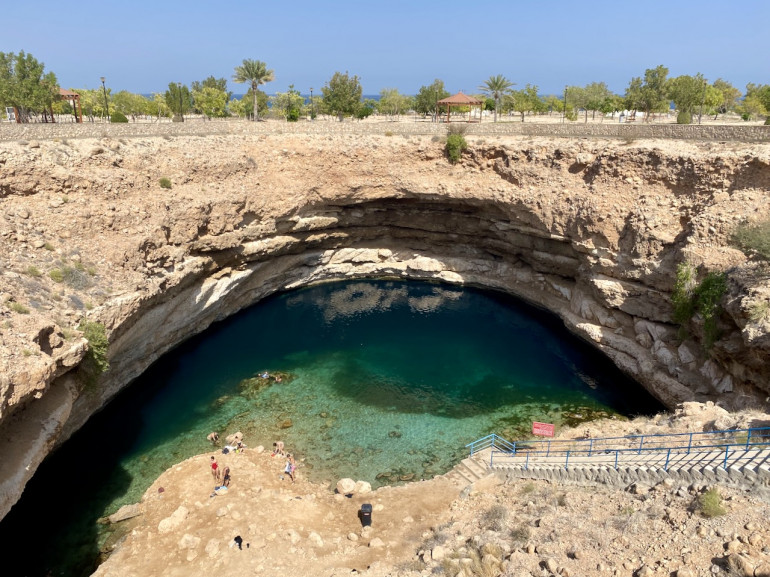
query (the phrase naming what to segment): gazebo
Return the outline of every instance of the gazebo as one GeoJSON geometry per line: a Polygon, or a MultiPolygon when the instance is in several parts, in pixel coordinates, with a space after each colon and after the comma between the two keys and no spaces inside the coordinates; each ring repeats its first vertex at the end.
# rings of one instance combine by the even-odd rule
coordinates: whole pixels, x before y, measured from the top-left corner
{"type": "MultiPolygon", "coordinates": [[[[76,122],[81,123],[83,122],[82,117],[82,111],[80,103],[80,96],[78,93],[68,90],[59,88],[60,99],[69,101],[72,106],[75,117],[76,118],[76,122]]],[[[53,119],[53,113],[52,116],[53,119]]]]}
{"type": "MultiPolygon", "coordinates": [[[[467,95],[462,92],[458,92],[457,94],[443,99],[437,102],[438,106],[447,106],[447,113],[446,122],[450,122],[450,113],[451,107],[463,106],[467,106],[471,107],[478,106],[480,111],[479,117],[479,121],[481,121],[482,112],[485,103],[481,100],[467,95]]],[[[470,119],[471,115],[469,113],[469,123],[470,119]]]]}

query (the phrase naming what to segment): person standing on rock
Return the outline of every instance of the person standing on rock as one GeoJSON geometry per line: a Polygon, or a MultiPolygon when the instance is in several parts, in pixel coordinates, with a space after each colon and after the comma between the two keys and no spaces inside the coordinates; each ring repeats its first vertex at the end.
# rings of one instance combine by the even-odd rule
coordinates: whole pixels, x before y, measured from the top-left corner
{"type": "Polygon", "coordinates": [[[227,465],[223,471],[223,473],[222,486],[230,488],[229,487],[229,486],[231,479],[230,473],[230,469],[227,465]]]}
{"type": "Polygon", "coordinates": [[[295,478],[294,473],[296,466],[294,458],[291,454],[288,454],[286,464],[284,471],[290,478],[293,484],[295,482],[295,478]]]}
{"type": "Polygon", "coordinates": [[[211,458],[211,463],[210,463],[212,475],[215,481],[215,482],[219,483],[220,475],[218,464],[215,457],[213,455],[211,458]]]}

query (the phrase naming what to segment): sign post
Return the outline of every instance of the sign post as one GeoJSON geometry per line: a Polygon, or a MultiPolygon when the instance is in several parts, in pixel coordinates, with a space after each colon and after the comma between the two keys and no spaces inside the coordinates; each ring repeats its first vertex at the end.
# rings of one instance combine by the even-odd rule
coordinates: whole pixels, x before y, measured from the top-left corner
{"type": "Polygon", "coordinates": [[[536,422],[532,422],[532,431],[533,435],[543,436],[548,437],[553,437],[555,432],[555,426],[552,424],[536,422]]]}

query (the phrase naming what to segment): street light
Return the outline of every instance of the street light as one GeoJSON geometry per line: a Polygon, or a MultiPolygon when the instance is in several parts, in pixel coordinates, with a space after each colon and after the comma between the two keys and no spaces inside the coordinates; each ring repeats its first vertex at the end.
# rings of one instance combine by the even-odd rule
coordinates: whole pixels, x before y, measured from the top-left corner
{"type": "Polygon", "coordinates": [[[567,105],[567,86],[565,86],[564,93],[564,111],[562,121],[563,124],[565,122],[567,105]]]}
{"type": "Polygon", "coordinates": [[[105,105],[106,112],[108,123],[110,118],[108,101],[105,84],[105,77],[100,77],[101,82],[103,86],[103,90],[105,105]]]}
{"type": "Polygon", "coordinates": [[[313,121],[315,116],[314,111],[313,89],[311,86],[310,90],[311,108],[311,121],[313,121]]]}
{"type": "Polygon", "coordinates": [[[183,111],[183,106],[182,87],[181,83],[177,82],[178,91],[179,95],[179,113],[180,121],[184,122],[183,111]]]}

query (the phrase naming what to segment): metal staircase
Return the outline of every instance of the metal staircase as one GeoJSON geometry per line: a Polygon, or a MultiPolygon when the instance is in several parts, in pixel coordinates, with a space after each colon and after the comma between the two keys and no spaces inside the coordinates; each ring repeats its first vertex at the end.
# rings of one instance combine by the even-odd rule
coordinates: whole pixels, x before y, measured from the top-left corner
{"type": "Polygon", "coordinates": [[[564,482],[598,482],[610,484],[627,484],[636,483],[655,484],[667,478],[673,478],[690,483],[720,483],[747,486],[770,485],[770,428],[721,431],[667,435],[654,435],[572,440],[533,440],[510,442],[497,435],[490,435],[468,445],[471,453],[455,470],[470,483],[495,471],[514,477],[548,479],[564,482]]]}

